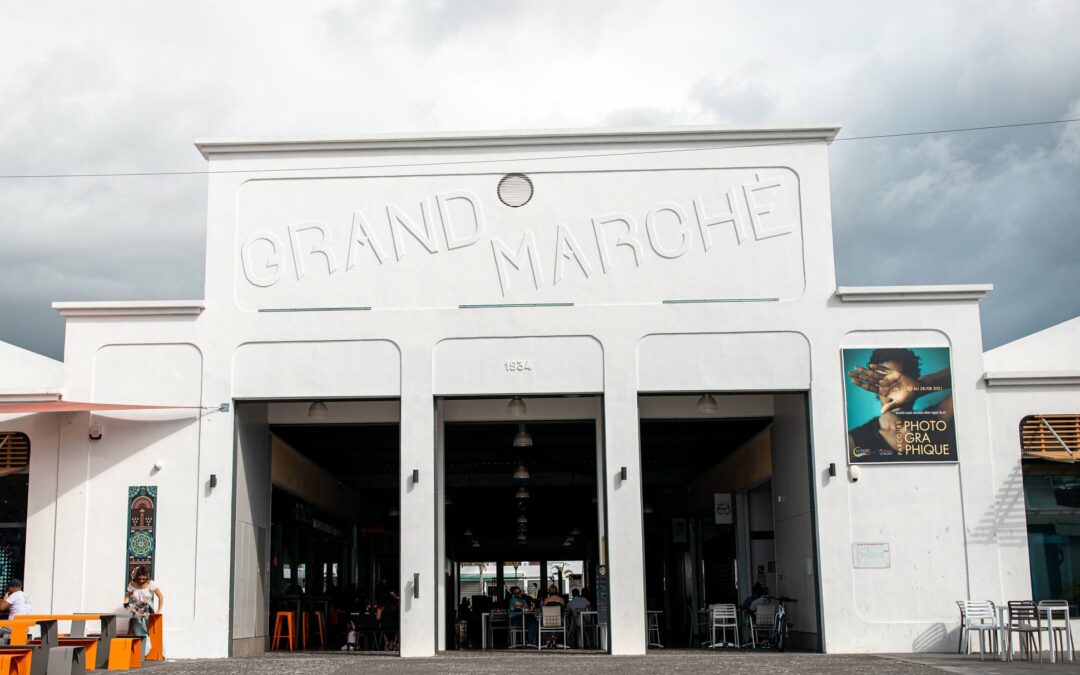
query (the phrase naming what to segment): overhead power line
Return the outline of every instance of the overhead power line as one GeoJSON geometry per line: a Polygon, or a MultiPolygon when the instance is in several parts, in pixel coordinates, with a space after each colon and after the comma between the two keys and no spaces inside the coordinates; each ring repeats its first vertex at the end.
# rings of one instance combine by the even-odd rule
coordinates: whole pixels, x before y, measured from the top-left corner
{"type": "MultiPolygon", "coordinates": [[[[512,163],[574,159],[582,159],[709,151],[714,150],[808,144],[822,142],[817,139],[692,147],[600,153],[582,153],[557,156],[515,157],[429,162],[374,164],[351,166],[302,167],[259,169],[240,169],[116,172],[63,173],[41,174],[0,174],[0,179],[49,179],[178,176],[203,176],[227,174],[264,174],[268,173],[384,169],[471,165],[495,163],[512,163]]],[[[1068,119],[1036,121],[996,125],[899,132],[881,134],[839,137],[833,139],[833,143],[936,135],[1066,124],[1080,122],[1080,117],[1068,119]]]]}

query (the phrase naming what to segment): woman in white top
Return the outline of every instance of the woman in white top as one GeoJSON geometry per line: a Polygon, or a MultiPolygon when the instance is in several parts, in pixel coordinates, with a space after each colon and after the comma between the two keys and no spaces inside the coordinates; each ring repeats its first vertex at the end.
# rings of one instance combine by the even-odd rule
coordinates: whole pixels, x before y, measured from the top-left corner
{"type": "Polygon", "coordinates": [[[148,634],[147,617],[151,614],[162,613],[164,604],[163,593],[154,581],[149,578],[149,573],[146,566],[137,566],[132,572],[130,581],[126,589],[124,600],[124,607],[130,609],[132,616],[132,625],[134,634],[143,638],[144,650],[144,655],[149,653],[150,645],[148,634]]]}

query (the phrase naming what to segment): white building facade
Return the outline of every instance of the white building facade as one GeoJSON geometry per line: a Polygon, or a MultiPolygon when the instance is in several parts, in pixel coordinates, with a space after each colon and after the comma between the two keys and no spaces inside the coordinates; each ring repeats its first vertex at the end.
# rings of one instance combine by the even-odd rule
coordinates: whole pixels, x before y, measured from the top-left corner
{"type": "MultiPolygon", "coordinates": [[[[1076,413],[1076,377],[1040,391],[1047,410],[1026,410],[1029,391],[1010,388],[1000,403],[990,398],[980,328],[978,304],[989,286],[836,288],[826,152],[835,128],[697,129],[206,141],[197,145],[210,164],[205,299],[188,302],[56,303],[68,327],[61,381],[55,364],[38,363],[39,379],[10,370],[1,383],[6,401],[52,400],[178,406],[174,409],[3,415],[0,431],[22,430],[31,438],[25,580],[39,611],[94,611],[120,603],[114,578],[125,568],[127,486],[157,487],[156,577],[167,593],[166,640],[170,658],[244,655],[268,649],[272,562],[269,426],[302,421],[313,401],[327,405],[326,422],[398,424],[400,544],[397,560],[401,656],[430,656],[445,648],[448,546],[443,429],[454,422],[503,419],[509,397],[520,396],[529,406],[521,420],[588,419],[596,423],[596,556],[610,577],[609,652],[636,655],[647,651],[646,519],[640,432],[644,420],[694,418],[704,394],[718,401],[706,417],[771,420],[771,515],[776,559],[763,574],[800,602],[793,629],[807,646],[831,652],[897,652],[956,649],[957,600],[1031,598],[1016,417],[1039,412],[1076,413]],[[845,412],[845,350],[940,349],[951,377],[952,462],[929,453],[915,460],[854,463],[845,412]]],[[[755,568],[740,558],[740,578],[754,578],[755,568]]]]}

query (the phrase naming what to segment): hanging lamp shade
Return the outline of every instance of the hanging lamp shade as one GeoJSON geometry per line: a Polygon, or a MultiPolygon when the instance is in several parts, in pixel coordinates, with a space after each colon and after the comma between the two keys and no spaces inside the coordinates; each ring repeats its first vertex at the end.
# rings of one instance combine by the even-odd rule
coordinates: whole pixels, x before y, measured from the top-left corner
{"type": "Polygon", "coordinates": [[[525,487],[519,487],[515,495],[517,499],[527,499],[531,497],[528,491],[525,487]]]}
{"type": "Polygon", "coordinates": [[[527,406],[523,399],[519,396],[513,396],[510,400],[507,406],[507,414],[512,417],[521,417],[527,414],[527,406]]]}
{"type": "Polygon", "coordinates": [[[698,414],[714,414],[718,412],[718,405],[716,399],[710,394],[703,394],[698,400],[696,408],[698,414]]]}
{"type": "Polygon", "coordinates": [[[316,401],[311,404],[308,409],[307,416],[309,419],[320,420],[324,420],[328,418],[328,408],[324,402],[316,401]]]}
{"type": "Polygon", "coordinates": [[[570,531],[570,535],[575,536],[577,536],[581,534],[580,530],[579,529],[575,527],[570,531]]]}
{"type": "Polygon", "coordinates": [[[645,504],[643,510],[644,514],[652,514],[653,512],[653,508],[650,504],[645,504]]]}
{"type": "Polygon", "coordinates": [[[524,541],[528,538],[527,537],[525,533],[519,533],[516,538],[520,541],[524,541]]]}
{"type": "Polygon", "coordinates": [[[516,522],[520,524],[524,524],[528,523],[528,519],[526,515],[522,514],[517,517],[517,521],[516,522]]]}
{"type": "Polygon", "coordinates": [[[568,547],[572,545],[572,542],[568,539],[564,541],[563,544],[564,547],[568,547]]]}
{"type": "Polygon", "coordinates": [[[513,478],[517,480],[525,480],[529,479],[530,475],[528,470],[524,463],[520,461],[519,465],[514,472],[513,478]]]}
{"type": "Polygon", "coordinates": [[[530,433],[526,431],[524,424],[521,424],[513,440],[513,447],[533,447],[533,440],[530,433]]]}
{"type": "Polygon", "coordinates": [[[476,548],[480,547],[480,542],[477,540],[473,540],[471,544],[472,547],[476,548]]]}
{"type": "Polygon", "coordinates": [[[395,517],[399,516],[399,511],[397,507],[391,507],[391,508],[387,514],[391,517],[395,517]]]}
{"type": "Polygon", "coordinates": [[[473,531],[468,528],[464,530],[463,535],[465,537],[472,537],[473,535],[473,531]]]}

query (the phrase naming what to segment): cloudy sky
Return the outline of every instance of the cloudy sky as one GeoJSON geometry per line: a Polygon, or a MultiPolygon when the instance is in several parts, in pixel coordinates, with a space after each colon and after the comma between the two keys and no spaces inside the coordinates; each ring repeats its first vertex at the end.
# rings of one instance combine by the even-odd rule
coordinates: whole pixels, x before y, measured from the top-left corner
{"type": "MultiPolygon", "coordinates": [[[[191,141],[197,137],[674,124],[840,124],[848,137],[1080,117],[1080,2],[716,2],[520,2],[509,0],[382,2],[5,2],[0,10],[0,175],[205,169],[191,141]]],[[[983,304],[984,342],[989,348],[1080,314],[1080,124],[835,143],[830,151],[838,284],[994,283],[996,289],[983,304]]],[[[202,297],[206,176],[0,180],[0,311],[0,339],[59,359],[64,327],[49,305],[56,300],[184,299],[202,297]]]]}

